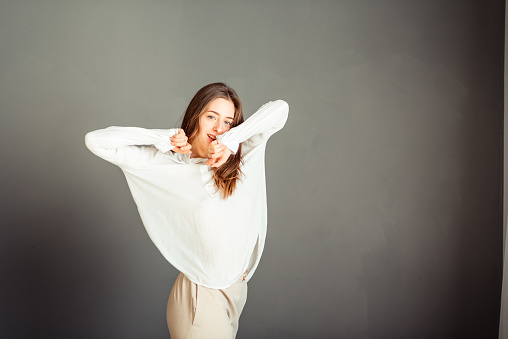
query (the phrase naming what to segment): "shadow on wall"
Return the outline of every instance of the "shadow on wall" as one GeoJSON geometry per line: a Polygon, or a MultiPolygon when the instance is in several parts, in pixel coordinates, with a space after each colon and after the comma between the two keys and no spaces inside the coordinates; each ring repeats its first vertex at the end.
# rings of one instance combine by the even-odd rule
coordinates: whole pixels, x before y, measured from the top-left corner
{"type": "MultiPolygon", "coordinates": [[[[489,88],[475,89],[475,96],[451,74],[410,56],[402,55],[354,70],[348,90],[360,98],[368,97],[368,101],[351,102],[354,114],[353,124],[362,127],[352,131],[361,146],[361,137],[368,134],[373,146],[365,146],[364,151],[373,152],[360,155],[351,161],[358,168],[355,178],[357,186],[354,201],[364,201],[375,218],[366,214],[363,206],[352,206],[358,227],[364,227],[365,239],[356,239],[355,243],[368,245],[362,256],[361,273],[358,277],[359,287],[365,294],[369,336],[411,336],[415,338],[443,337],[492,338],[497,337],[500,285],[491,285],[500,282],[501,244],[494,241],[502,238],[497,224],[500,213],[494,188],[487,185],[485,179],[492,183],[497,174],[495,166],[486,166],[496,157],[493,140],[485,135],[477,135],[482,130],[492,130],[495,125],[494,115],[477,114],[485,109],[483,98],[489,97],[489,88]],[[383,110],[383,114],[369,114],[376,111],[375,106],[383,110]],[[383,83],[389,72],[392,83],[383,83]],[[370,86],[361,86],[369,80],[370,86]],[[488,290],[480,286],[492,286],[488,290]],[[389,101],[396,96],[398,101],[389,101]]],[[[478,69],[471,75],[480,83],[482,79],[478,69]]]]}
{"type": "Polygon", "coordinates": [[[102,281],[100,272],[111,271],[111,256],[100,255],[108,252],[106,246],[85,237],[92,234],[85,232],[87,226],[79,216],[76,206],[63,203],[46,208],[47,203],[42,202],[38,204],[19,204],[5,212],[3,227],[7,225],[0,240],[0,257],[2,269],[0,315],[2,322],[0,326],[0,338],[95,338],[93,331],[110,327],[102,313],[97,312],[97,305],[111,299],[114,285],[102,281]]]}

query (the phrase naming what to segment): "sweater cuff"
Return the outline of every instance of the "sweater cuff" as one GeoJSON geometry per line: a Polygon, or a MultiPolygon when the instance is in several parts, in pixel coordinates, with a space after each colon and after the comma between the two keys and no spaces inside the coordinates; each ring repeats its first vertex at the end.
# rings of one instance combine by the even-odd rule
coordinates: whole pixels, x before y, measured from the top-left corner
{"type": "Polygon", "coordinates": [[[222,140],[224,136],[224,134],[217,136],[217,141],[220,143],[224,143],[232,152],[235,155],[239,147],[239,143],[238,142],[230,141],[222,142],[222,140]]]}
{"type": "Polygon", "coordinates": [[[161,134],[161,138],[162,137],[160,142],[154,143],[154,145],[157,149],[163,153],[166,153],[173,149],[175,146],[171,144],[170,136],[171,137],[179,133],[177,128],[173,128],[171,129],[158,129],[152,130],[161,134]]]}

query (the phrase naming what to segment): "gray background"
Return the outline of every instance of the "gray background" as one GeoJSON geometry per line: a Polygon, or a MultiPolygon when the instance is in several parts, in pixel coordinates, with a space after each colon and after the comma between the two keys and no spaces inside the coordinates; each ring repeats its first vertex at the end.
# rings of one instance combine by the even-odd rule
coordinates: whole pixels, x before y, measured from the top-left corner
{"type": "MultiPolygon", "coordinates": [[[[508,317],[506,316],[508,311],[508,279],[503,279],[502,294],[502,301],[500,321],[500,339],[508,339],[508,317]]],[[[508,261],[506,255],[506,246],[508,238],[507,229],[507,204],[503,203],[503,214],[504,242],[503,246],[504,270],[503,276],[506,277],[508,274],[508,261]]],[[[508,157],[505,155],[503,165],[504,165],[503,186],[504,187],[503,194],[503,200],[504,202],[508,201],[508,157]]],[[[504,51],[505,55],[504,62],[504,83],[506,84],[508,80],[508,58],[506,57],[508,50],[508,46],[507,42],[508,38],[508,26],[505,25],[505,39],[504,51]]],[[[504,105],[504,131],[508,130],[508,107],[504,105]]],[[[504,154],[508,149],[508,135],[504,133],[504,154]]],[[[508,98],[508,87],[504,85],[504,98],[508,98]]],[[[505,23],[508,18],[508,12],[505,7],[505,23]]]]}
{"type": "Polygon", "coordinates": [[[165,314],[167,298],[178,272],[164,260],[145,232],[121,170],[89,153],[84,144],[85,133],[112,125],[157,128],[174,128],[190,99],[202,85],[223,80],[237,90],[245,105],[247,116],[268,100],[285,99],[291,107],[286,127],[270,139],[267,151],[268,235],[263,259],[249,286],[248,300],[240,321],[239,338],[497,338],[502,274],[502,94],[504,1],[498,1],[98,1],[0,1],[0,147],[2,154],[0,253],[0,338],[168,338],[165,314]]]}

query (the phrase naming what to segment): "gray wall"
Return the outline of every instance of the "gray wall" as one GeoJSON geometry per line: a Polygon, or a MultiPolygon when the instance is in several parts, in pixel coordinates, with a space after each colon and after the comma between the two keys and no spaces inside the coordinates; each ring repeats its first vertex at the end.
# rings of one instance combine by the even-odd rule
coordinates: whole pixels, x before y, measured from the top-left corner
{"type": "Polygon", "coordinates": [[[238,91],[249,115],[268,100],[285,99],[290,105],[290,117],[285,128],[271,139],[267,150],[267,186],[269,210],[269,230],[263,259],[249,286],[248,300],[240,321],[239,338],[496,338],[498,331],[502,268],[502,50],[504,2],[498,1],[160,1],[0,1],[0,148],[2,152],[2,178],[0,226],[0,338],[168,338],[165,314],[167,298],[178,272],[166,262],[145,233],[121,170],[89,153],[84,144],[85,133],[109,125],[173,128],[196,90],[208,82],[225,81],[238,91]]]}
{"type": "MultiPolygon", "coordinates": [[[[503,237],[504,241],[503,246],[503,269],[504,267],[503,276],[507,277],[508,273],[508,264],[506,247],[508,238],[507,229],[507,217],[508,185],[508,157],[505,156],[503,163],[504,168],[503,179],[503,201],[505,202],[503,205],[503,225],[504,233],[503,237]]],[[[499,339],[508,339],[508,317],[506,316],[508,311],[508,279],[503,279],[502,286],[502,300],[500,320],[500,326],[499,339]]],[[[505,24],[504,51],[505,56],[504,61],[504,83],[506,84],[508,80],[508,59],[507,55],[508,49],[508,26],[505,24]]],[[[504,131],[508,130],[508,107],[504,104],[504,120],[503,125],[504,131]]],[[[508,135],[504,132],[504,154],[508,149],[508,135]]],[[[508,87],[504,85],[504,99],[508,98],[508,87]]],[[[505,7],[505,23],[508,17],[508,12],[505,7]]]]}

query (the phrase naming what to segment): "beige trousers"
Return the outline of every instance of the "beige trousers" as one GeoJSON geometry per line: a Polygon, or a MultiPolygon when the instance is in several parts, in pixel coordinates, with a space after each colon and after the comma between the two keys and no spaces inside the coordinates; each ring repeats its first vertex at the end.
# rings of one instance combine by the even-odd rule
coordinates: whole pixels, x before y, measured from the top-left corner
{"type": "Polygon", "coordinates": [[[235,338],[238,328],[239,318],[246,302],[247,296],[247,282],[242,280],[245,275],[232,285],[225,289],[212,289],[198,285],[189,280],[183,273],[180,273],[173,286],[168,300],[166,317],[169,331],[172,339],[197,339],[201,338],[212,339],[228,339],[235,338]]]}

